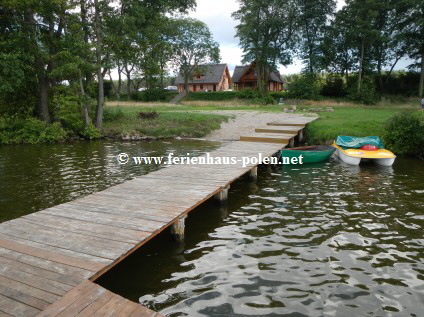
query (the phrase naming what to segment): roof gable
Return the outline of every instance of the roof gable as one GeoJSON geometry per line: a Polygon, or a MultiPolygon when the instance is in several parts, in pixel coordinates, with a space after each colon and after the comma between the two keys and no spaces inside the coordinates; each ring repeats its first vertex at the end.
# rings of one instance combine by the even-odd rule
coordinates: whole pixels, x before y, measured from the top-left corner
{"type": "MultiPolygon", "coordinates": [[[[232,81],[235,83],[240,82],[240,81],[244,75],[248,73],[249,69],[252,67],[253,63],[249,65],[236,66],[232,77],[232,81]]],[[[275,71],[270,72],[269,80],[272,81],[279,82],[283,83],[280,74],[277,70],[273,70],[275,71]]]]}
{"type": "MultiPolygon", "coordinates": [[[[197,83],[202,84],[207,83],[212,84],[216,84],[220,82],[225,73],[227,73],[227,68],[228,70],[227,64],[213,64],[211,65],[199,65],[199,69],[200,68],[204,67],[206,70],[203,75],[204,76],[200,79],[189,79],[188,82],[190,84],[195,84],[197,83]]],[[[175,83],[176,84],[184,84],[184,79],[180,72],[177,77],[175,83]]]]}

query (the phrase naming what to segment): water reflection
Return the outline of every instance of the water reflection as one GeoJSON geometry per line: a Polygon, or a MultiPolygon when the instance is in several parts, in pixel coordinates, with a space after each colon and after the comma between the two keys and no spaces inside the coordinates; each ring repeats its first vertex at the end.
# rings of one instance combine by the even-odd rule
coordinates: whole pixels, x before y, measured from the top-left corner
{"type": "Polygon", "coordinates": [[[423,212],[424,200],[424,170],[422,161],[399,159],[392,169],[374,165],[346,166],[337,161],[305,166],[275,168],[270,172],[263,168],[256,183],[243,179],[232,186],[226,211],[222,212],[219,206],[210,202],[194,211],[187,220],[185,250],[178,249],[166,234],[155,240],[99,281],[103,285],[169,316],[424,316],[423,212]]]}
{"type": "Polygon", "coordinates": [[[162,156],[172,152],[177,156],[184,155],[189,152],[193,156],[212,150],[220,145],[216,142],[188,141],[182,140],[180,141],[137,142],[116,142],[104,141],[78,142],[63,144],[21,145],[0,146],[0,222],[11,219],[56,205],[106,188],[157,169],[162,166],[151,165],[117,164],[116,155],[123,152],[133,156],[162,156]]]}

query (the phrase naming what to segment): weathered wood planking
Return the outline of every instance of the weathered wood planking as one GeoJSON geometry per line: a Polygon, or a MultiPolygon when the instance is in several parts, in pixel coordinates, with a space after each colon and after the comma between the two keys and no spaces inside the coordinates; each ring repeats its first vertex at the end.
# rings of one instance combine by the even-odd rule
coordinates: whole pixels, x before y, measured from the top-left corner
{"type": "Polygon", "coordinates": [[[84,281],[74,288],[61,298],[54,303],[43,310],[36,315],[38,317],[68,317],[73,316],[77,317],[94,316],[134,316],[143,317],[152,316],[161,317],[161,315],[142,306],[119,296],[90,281],[84,281]]]}
{"type": "MultiPolygon", "coordinates": [[[[203,157],[235,157],[235,164],[194,165],[190,164],[172,165],[94,194],[0,224],[0,316],[157,316],[161,315],[140,305],[127,300],[91,282],[110,268],[190,211],[211,197],[224,190],[233,182],[256,167],[257,163],[247,163],[243,161],[243,157],[270,157],[279,151],[285,144],[238,142],[233,142],[207,154],[203,157]]],[[[279,140],[285,134],[278,134],[279,140]]]]}
{"type": "Polygon", "coordinates": [[[281,133],[292,134],[297,135],[303,128],[300,126],[266,126],[268,127],[264,127],[256,128],[255,131],[257,133],[281,133]]]}
{"type": "Polygon", "coordinates": [[[294,134],[272,133],[253,133],[246,135],[240,136],[240,141],[256,142],[275,143],[282,144],[286,144],[286,146],[295,135],[294,134]]]}
{"type": "Polygon", "coordinates": [[[292,116],[294,117],[290,117],[283,120],[267,123],[267,125],[282,126],[304,126],[311,122],[316,120],[319,117],[306,117],[292,116]]]}

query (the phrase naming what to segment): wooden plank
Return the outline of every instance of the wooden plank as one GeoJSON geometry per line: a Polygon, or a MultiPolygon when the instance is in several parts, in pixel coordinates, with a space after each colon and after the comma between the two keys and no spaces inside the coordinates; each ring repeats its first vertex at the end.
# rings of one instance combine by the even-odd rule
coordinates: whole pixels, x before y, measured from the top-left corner
{"type": "Polygon", "coordinates": [[[41,311],[42,310],[46,309],[50,304],[48,302],[19,291],[12,288],[6,287],[2,285],[0,285],[0,295],[2,295],[16,301],[26,305],[32,307],[41,311]]]}
{"type": "Polygon", "coordinates": [[[84,293],[72,303],[68,306],[61,312],[56,317],[71,317],[78,316],[78,314],[91,304],[97,299],[107,292],[107,290],[97,285],[91,289],[84,293]]]}
{"type": "Polygon", "coordinates": [[[108,302],[116,295],[111,292],[107,291],[95,300],[88,306],[83,309],[77,316],[80,317],[85,317],[96,316],[96,312],[108,302]]]}
{"type": "Polygon", "coordinates": [[[263,127],[257,128],[256,127],[255,132],[260,133],[280,133],[293,134],[297,135],[300,130],[301,132],[302,128],[301,127],[291,126],[270,126],[266,127],[263,127]]]}
{"type": "Polygon", "coordinates": [[[44,269],[34,266],[23,263],[13,260],[5,258],[0,256],[0,266],[11,268],[24,272],[28,273],[53,281],[72,286],[78,285],[82,280],[82,279],[57,273],[49,270],[44,269]]]}
{"type": "Polygon", "coordinates": [[[51,280],[26,272],[20,271],[13,267],[3,266],[0,270],[0,276],[19,282],[23,283],[56,295],[63,295],[72,288],[72,286],[51,280]]]}
{"type": "Polygon", "coordinates": [[[22,303],[16,301],[5,296],[1,295],[0,296],[0,310],[3,312],[12,316],[35,316],[40,310],[22,303]]]}
{"type": "Polygon", "coordinates": [[[128,316],[129,317],[160,317],[161,315],[147,308],[140,305],[139,305],[133,313],[128,316]]]}
{"type": "MultiPolygon", "coordinates": [[[[70,218],[84,220],[88,221],[91,220],[102,224],[125,228],[147,232],[152,232],[165,225],[165,222],[161,222],[149,220],[139,219],[141,217],[133,217],[133,219],[126,217],[119,212],[115,214],[109,213],[105,213],[92,211],[88,212],[73,210],[74,212],[72,214],[70,213],[71,209],[69,211],[65,210],[57,211],[54,212],[54,215],[59,215],[65,218],[70,218]],[[102,218],[94,219],[92,218],[97,216],[102,218]]],[[[51,212],[46,210],[42,213],[51,214],[51,212]]]]}
{"type": "Polygon", "coordinates": [[[37,317],[54,317],[58,315],[79,298],[93,289],[97,287],[97,285],[89,281],[84,281],[79,285],[75,287],[71,290],[68,293],[46,309],[38,314],[37,317]]]}
{"type": "Polygon", "coordinates": [[[51,261],[64,264],[75,267],[94,272],[99,270],[105,266],[100,263],[83,260],[69,256],[65,255],[59,254],[35,247],[33,247],[19,243],[18,242],[0,238],[0,247],[11,250],[17,252],[29,255],[51,261]]]}
{"type": "Polygon", "coordinates": [[[112,260],[133,246],[130,244],[113,241],[107,241],[93,237],[88,237],[78,234],[69,232],[65,232],[62,230],[50,228],[39,225],[30,224],[21,220],[17,221],[17,220],[13,222],[11,221],[0,226],[0,232],[12,236],[25,238],[25,239],[46,244],[53,246],[78,252],[102,258],[110,259],[112,260]],[[25,229],[21,229],[22,224],[25,224],[25,229]]]}
{"type": "Polygon", "coordinates": [[[140,305],[136,303],[129,301],[124,305],[124,306],[122,310],[118,313],[120,314],[113,314],[108,317],[112,317],[117,316],[115,317],[124,316],[128,316],[134,312],[140,305]]]}
{"type": "Polygon", "coordinates": [[[272,126],[287,126],[302,127],[302,128],[306,125],[302,123],[298,123],[282,122],[269,122],[271,123],[267,123],[267,125],[272,126]]]}
{"type": "Polygon", "coordinates": [[[318,116],[314,117],[295,116],[281,120],[268,123],[268,125],[307,125],[307,124],[316,120],[319,118],[318,116]]]}
{"type": "Polygon", "coordinates": [[[49,245],[44,243],[36,242],[20,237],[8,235],[6,234],[0,233],[0,239],[10,240],[14,240],[14,241],[27,246],[49,251],[53,253],[57,253],[59,258],[59,255],[65,255],[65,256],[77,258],[81,260],[85,260],[89,262],[101,264],[100,269],[107,265],[111,263],[111,260],[97,257],[86,254],[49,245]]]}
{"type": "MultiPolygon", "coordinates": [[[[66,230],[69,231],[99,238],[103,238],[106,240],[110,240],[131,243],[136,243],[146,236],[139,231],[124,229],[118,230],[114,227],[79,220],[69,219],[65,222],[66,230]]],[[[58,228],[64,224],[64,218],[38,213],[36,214],[32,214],[22,217],[28,221],[35,223],[41,223],[49,227],[58,228]]]]}
{"type": "Polygon", "coordinates": [[[0,256],[6,258],[28,264],[37,267],[48,270],[65,275],[71,276],[82,279],[85,279],[91,276],[95,272],[67,265],[60,263],[29,255],[24,254],[0,247],[0,256]]]}
{"type": "Polygon", "coordinates": [[[127,303],[129,301],[115,294],[109,301],[98,310],[96,311],[95,316],[109,316],[113,314],[119,313],[124,307],[127,303]]]}
{"type": "Polygon", "coordinates": [[[25,284],[31,282],[30,280],[22,282],[15,281],[6,277],[0,276],[0,285],[23,293],[35,298],[42,300],[49,303],[53,303],[60,298],[60,296],[44,290],[39,289],[31,285],[25,284]]]}
{"type": "Polygon", "coordinates": [[[151,230],[143,231],[144,224],[142,227],[136,226],[137,227],[131,226],[129,229],[126,221],[128,218],[137,221],[141,218],[147,222],[151,222],[152,227],[156,228],[156,226],[166,224],[172,218],[178,216],[178,211],[169,212],[167,209],[163,210],[160,208],[152,210],[144,206],[130,206],[132,207],[122,206],[111,208],[106,204],[94,203],[92,204],[85,204],[85,208],[80,208],[79,205],[69,204],[54,211],[48,209],[38,213],[48,214],[50,215],[67,219],[75,219],[83,221],[107,225],[111,227],[122,228],[135,231],[139,231],[142,235],[153,231],[151,230]],[[96,218],[105,216],[106,215],[114,215],[122,217],[123,225],[114,221],[111,222],[96,218]],[[84,218],[77,213],[81,213],[85,215],[92,213],[92,217],[84,218]],[[68,215],[70,210],[72,214],[68,215]]]}
{"type": "Polygon", "coordinates": [[[271,134],[260,133],[256,134],[252,134],[248,135],[240,136],[240,141],[257,142],[277,143],[282,144],[288,144],[290,139],[293,138],[293,135],[283,134],[271,134]]]}

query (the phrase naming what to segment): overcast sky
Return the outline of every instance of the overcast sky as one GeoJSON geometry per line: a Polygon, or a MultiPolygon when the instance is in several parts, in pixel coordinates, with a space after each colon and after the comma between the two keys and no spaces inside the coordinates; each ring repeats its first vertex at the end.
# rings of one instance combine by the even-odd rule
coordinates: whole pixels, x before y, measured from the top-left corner
{"type": "MultiPolygon", "coordinates": [[[[227,63],[232,74],[235,65],[241,65],[242,50],[238,47],[238,38],[234,37],[236,33],[235,28],[238,22],[231,17],[232,12],[237,11],[239,6],[237,0],[216,0],[212,1],[208,0],[197,0],[197,6],[196,11],[189,13],[189,16],[200,20],[206,23],[213,34],[215,40],[220,44],[222,63],[227,63]]],[[[299,60],[295,60],[293,64],[286,67],[282,67],[278,70],[284,75],[301,72],[302,64],[299,60]]],[[[346,4],[343,0],[337,0],[337,9],[339,9],[346,4]]],[[[401,63],[397,68],[405,67],[405,63],[401,63]]]]}

